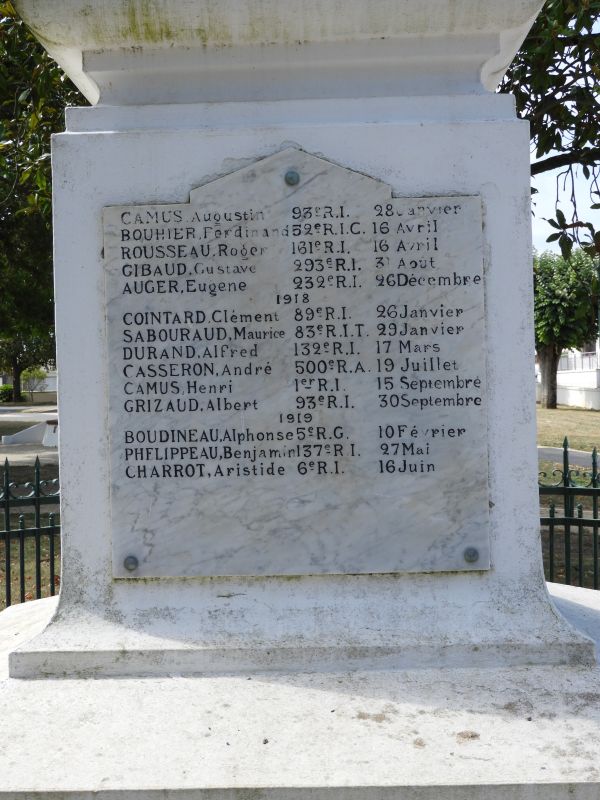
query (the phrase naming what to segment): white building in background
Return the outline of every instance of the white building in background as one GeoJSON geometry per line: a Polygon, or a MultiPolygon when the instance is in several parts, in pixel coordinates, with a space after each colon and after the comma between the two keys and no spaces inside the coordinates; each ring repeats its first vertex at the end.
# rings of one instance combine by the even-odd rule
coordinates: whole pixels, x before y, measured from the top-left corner
{"type": "Polygon", "coordinates": [[[591,409],[600,410],[600,349],[598,340],[589,343],[580,351],[567,351],[562,354],[557,373],[558,402],[561,404],[591,409]]]}
{"type": "MultiPolygon", "coordinates": [[[[557,372],[557,399],[559,404],[589,409],[600,410],[600,345],[598,340],[588,343],[581,351],[569,350],[562,353],[557,372]]],[[[541,390],[539,372],[536,366],[538,401],[541,390]]]]}
{"type": "Polygon", "coordinates": [[[54,368],[53,370],[47,370],[47,376],[44,382],[43,392],[52,392],[56,393],[57,389],[57,372],[54,368]]]}
{"type": "MultiPolygon", "coordinates": [[[[57,371],[54,369],[46,369],[47,376],[44,380],[43,387],[33,393],[33,403],[55,403],[57,399],[57,371]]],[[[13,382],[11,375],[6,373],[0,373],[0,385],[9,385],[13,382]]],[[[29,394],[22,386],[22,393],[29,398],[29,394]]]]}

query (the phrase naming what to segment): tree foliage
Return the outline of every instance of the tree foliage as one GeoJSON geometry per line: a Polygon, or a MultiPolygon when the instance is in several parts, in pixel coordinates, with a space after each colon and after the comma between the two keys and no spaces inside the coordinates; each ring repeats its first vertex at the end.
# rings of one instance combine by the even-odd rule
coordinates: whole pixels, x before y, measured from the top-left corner
{"type": "Polygon", "coordinates": [[[596,231],[592,222],[578,219],[574,180],[578,169],[589,182],[592,208],[600,209],[600,135],[600,0],[547,0],[542,10],[503,80],[500,91],[514,93],[518,114],[529,121],[536,160],[532,165],[532,175],[558,169],[562,170],[557,179],[557,201],[560,190],[571,201],[572,213],[568,217],[558,208],[555,220],[548,221],[556,229],[547,241],[558,241],[564,256],[568,256],[576,241],[592,255],[600,254],[600,231],[596,231]]]}
{"type": "Polygon", "coordinates": [[[21,212],[38,213],[49,223],[51,206],[50,145],[51,134],[62,129],[65,105],[85,102],[75,87],[32,35],[17,15],[11,2],[0,0],[0,222],[10,222],[14,214],[21,212]]]}
{"type": "Polygon", "coordinates": [[[0,245],[0,337],[5,337],[12,332],[24,335],[36,333],[46,330],[53,325],[53,283],[51,254],[52,250],[52,238],[50,226],[40,213],[15,215],[3,230],[0,245]]]}
{"type": "Polygon", "coordinates": [[[0,241],[0,369],[11,372],[15,398],[20,396],[20,373],[25,367],[43,365],[54,359],[53,335],[53,304],[52,239],[50,224],[38,210],[30,214],[16,213],[10,219],[10,224],[5,224],[0,241]],[[44,360],[32,361],[33,355],[44,360]]]}
{"type": "Polygon", "coordinates": [[[535,342],[542,374],[542,407],[556,408],[556,373],[561,353],[565,349],[581,349],[585,343],[595,339],[598,334],[598,281],[597,272],[591,256],[582,250],[575,249],[568,260],[557,254],[546,252],[534,258],[535,342]]]}
{"type": "Polygon", "coordinates": [[[20,395],[20,376],[24,369],[46,364],[54,358],[51,208],[50,139],[52,133],[61,129],[65,104],[81,101],[81,96],[17,16],[11,3],[0,0],[0,341],[0,367],[12,373],[14,393],[20,395]]]}
{"type": "Polygon", "coordinates": [[[21,376],[28,369],[35,368],[52,363],[54,358],[54,339],[52,329],[36,335],[13,334],[9,337],[0,338],[0,371],[11,372],[13,385],[12,399],[16,401],[21,400],[21,376]]]}
{"type": "Polygon", "coordinates": [[[46,386],[46,382],[48,375],[45,370],[37,366],[33,366],[24,370],[21,377],[23,388],[29,393],[32,404],[34,400],[34,392],[44,390],[46,386]]]}

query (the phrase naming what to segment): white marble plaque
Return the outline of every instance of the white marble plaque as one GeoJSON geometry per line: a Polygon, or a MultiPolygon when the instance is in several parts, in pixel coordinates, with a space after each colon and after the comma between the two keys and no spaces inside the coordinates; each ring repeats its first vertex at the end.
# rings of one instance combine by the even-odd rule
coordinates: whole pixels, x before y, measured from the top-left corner
{"type": "Polygon", "coordinates": [[[476,196],[393,197],[389,185],[295,149],[287,149],[192,191],[189,204],[110,207],[104,210],[111,472],[111,514],[115,576],[164,576],[275,575],[452,571],[489,568],[484,299],[481,202],[476,196]],[[140,566],[129,572],[123,565],[133,555],[140,566]]]}

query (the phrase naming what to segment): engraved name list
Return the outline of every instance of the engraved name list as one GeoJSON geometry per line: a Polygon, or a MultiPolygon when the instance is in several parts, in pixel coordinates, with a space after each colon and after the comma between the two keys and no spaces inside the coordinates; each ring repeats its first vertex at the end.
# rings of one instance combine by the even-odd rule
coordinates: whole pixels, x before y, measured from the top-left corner
{"type": "Polygon", "coordinates": [[[480,199],[475,197],[396,198],[385,184],[301,152],[287,150],[192,191],[189,204],[110,207],[104,211],[110,404],[112,526],[115,574],[121,575],[124,556],[136,553],[140,575],[243,575],[420,571],[487,567],[487,468],[485,406],[485,348],[480,199]],[[481,561],[471,566],[461,557],[465,547],[477,546],[481,561]],[[291,163],[298,185],[285,183],[291,163]]]}

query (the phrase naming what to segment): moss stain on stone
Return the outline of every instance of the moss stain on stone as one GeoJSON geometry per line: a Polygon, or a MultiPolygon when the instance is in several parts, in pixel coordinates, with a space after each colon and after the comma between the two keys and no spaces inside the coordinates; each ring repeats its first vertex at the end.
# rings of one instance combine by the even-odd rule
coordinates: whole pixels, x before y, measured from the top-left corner
{"type": "Polygon", "coordinates": [[[212,44],[221,45],[229,45],[233,44],[233,37],[231,29],[226,25],[217,21],[213,16],[209,15],[207,28],[208,42],[212,44]]]}
{"type": "MultiPolygon", "coordinates": [[[[135,45],[170,45],[182,43],[221,46],[233,45],[236,40],[243,44],[299,43],[307,38],[306,34],[314,25],[315,21],[307,14],[298,28],[304,34],[299,37],[298,30],[289,30],[280,14],[273,14],[263,5],[251,6],[245,20],[240,20],[235,29],[227,23],[218,1],[206,0],[199,9],[197,25],[189,28],[172,24],[169,0],[124,0],[117,13],[110,16],[96,15],[93,3],[86,3],[77,12],[81,17],[86,18],[89,37],[94,43],[94,49],[135,45]]],[[[43,30],[31,25],[33,34],[48,46],[57,46],[62,42],[56,41],[43,30]]]]}
{"type": "Polygon", "coordinates": [[[208,34],[205,27],[197,27],[194,31],[195,35],[202,45],[206,46],[208,42],[208,34]]]}
{"type": "Polygon", "coordinates": [[[268,18],[263,10],[260,9],[253,11],[249,9],[250,12],[248,16],[247,23],[243,28],[241,38],[246,43],[256,43],[258,42],[266,44],[286,38],[286,35],[282,25],[281,19],[277,17],[268,18]]]}
{"type": "Polygon", "coordinates": [[[172,41],[174,37],[174,33],[168,21],[168,14],[163,4],[154,2],[150,0],[130,0],[125,9],[125,17],[127,21],[127,29],[121,32],[126,38],[147,43],[156,43],[172,41]]]}

